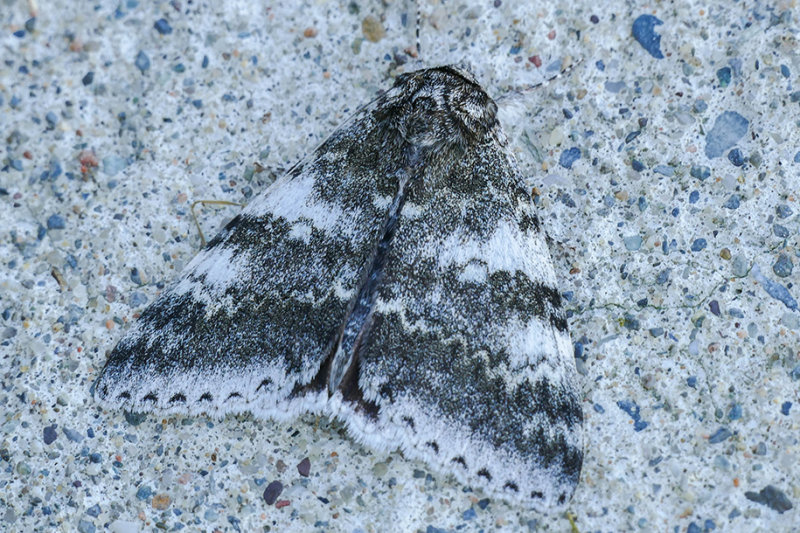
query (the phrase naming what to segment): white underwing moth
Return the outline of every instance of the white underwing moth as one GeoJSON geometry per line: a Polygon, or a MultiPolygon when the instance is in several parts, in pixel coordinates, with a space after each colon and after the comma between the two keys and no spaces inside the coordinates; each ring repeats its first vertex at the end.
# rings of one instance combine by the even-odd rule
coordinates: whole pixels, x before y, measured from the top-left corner
{"type": "Polygon", "coordinates": [[[99,402],[107,408],[219,416],[249,411],[258,417],[285,420],[308,412],[341,419],[355,440],[380,451],[396,449],[493,496],[541,509],[567,503],[578,482],[582,461],[582,413],[569,334],[552,263],[532,201],[496,116],[497,106],[468,71],[448,65],[402,74],[388,91],[358,111],[311,154],[253,200],[191,262],[176,281],[144,311],[110,355],[94,389],[99,402]]]}

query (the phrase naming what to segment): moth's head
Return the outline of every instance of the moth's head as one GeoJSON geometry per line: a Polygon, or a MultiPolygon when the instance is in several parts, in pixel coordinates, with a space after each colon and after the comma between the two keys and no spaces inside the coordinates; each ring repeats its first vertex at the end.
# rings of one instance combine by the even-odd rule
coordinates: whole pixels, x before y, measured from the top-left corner
{"type": "Polygon", "coordinates": [[[415,71],[398,76],[393,87],[386,95],[386,102],[376,113],[376,118],[399,134],[403,140],[419,148],[432,148],[456,146],[464,147],[485,141],[487,136],[498,128],[497,106],[468,69],[457,66],[443,66],[415,71]]]}

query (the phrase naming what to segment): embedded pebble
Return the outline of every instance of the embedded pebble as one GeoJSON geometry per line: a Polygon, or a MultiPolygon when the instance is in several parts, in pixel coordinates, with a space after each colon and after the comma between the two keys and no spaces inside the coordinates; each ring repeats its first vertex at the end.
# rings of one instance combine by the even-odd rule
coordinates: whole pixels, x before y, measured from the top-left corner
{"type": "Polygon", "coordinates": [[[575,146],[570,149],[563,151],[559,159],[559,165],[566,169],[571,169],[574,162],[581,158],[581,150],[575,146]]]}
{"type": "Polygon", "coordinates": [[[52,425],[44,427],[43,432],[43,439],[45,444],[49,445],[57,439],[58,435],[56,429],[58,425],[53,423],[52,425]]]}
{"type": "Polygon", "coordinates": [[[173,29],[172,28],[166,19],[162,18],[157,20],[154,24],[154,28],[162,35],[166,35],[172,33],[173,29]]]}
{"type": "Polygon", "coordinates": [[[642,244],[643,240],[641,236],[636,235],[632,236],[624,237],[623,240],[625,246],[627,250],[632,251],[639,250],[642,244]]]}
{"type": "Polygon", "coordinates": [[[778,258],[774,264],[772,268],[774,273],[778,276],[783,278],[788,277],[792,274],[793,268],[793,263],[790,257],[785,253],[780,253],[778,258]]]}
{"type": "Polygon", "coordinates": [[[263,493],[263,498],[268,505],[273,505],[283,490],[283,484],[279,481],[276,480],[269,483],[263,493]]]}
{"type": "Polygon", "coordinates": [[[784,286],[768,278],[762,274],[759,265],[755,264],[752,269],[751,272],[753,276],[762,286],[770,296],[780,301],[788,308],[794,311],[798,309],[797,301],[793,298],[788,289],[784,286]]]}
{"type": "Polygon", "coordinates": [[[135,59],[135,66],[144,74],[150,67],[150,60],[148,56],[143,51],[139,51],[135,59]]]}
{"type": "Polygon", "coordinates": [[[690,170],[690,175],[698,180],[703,181],[710,177],[710,168],[706,166],[692,166],[690,170]]]}
{"type": "Polygon", "coordinates": [[[771,485],[768,485],[756,493],[751,491],[745,492],[745,497],[749,500],[760,504],[765,505],[781,514],[793,508],[793,505],[789,499],[783,491],[771,485]]]}
{"type": "Polygon", "coordinates": [[[655,27],[664,23],[654,15],[645,14],[637,17],[633,23],[632,30],[633,35],[637,42],[652,56],[657,59],[663,59],[664,56],[660,48],[661,40],[661,35],[655,32],[655,27]]]}
{"type": "Polygon", "coordinates": [[[65,219],[61,215],[57,214],[54,214],[47,218],[47,229],[50,230],[61,229],[65,229],[66,225],[65,219]]]}
{"type": "Polygon", "coordinates": [[[726,111],[718,115],[711,130],[706,134],[706,141],[705,154],[710,159],[720,157],[726,151],[734,146],[747,132],[749,125],[749,121],[737,112],[733,111],[726,111]]]}
{"type": "Polygon", "coordinates": [[[643,421],[640,414],[640,408],[633,400],[623,400],[617,402],[618,407],[630,416],[634,423],[634,431],[639,432],[646,428],[649,424],[649,422],[643,421]]]}
{"type": "Polygon", "coordinates": [[[306,457],[297,465],[297,469],[299,474],[304,477],[308,477],[310,473],[310,469],[311,465],[310,461],[308,457],[306,457]]]}
{"type": "Polygon", "coordinates": [[[710,436],[708,440],[710,444],[717,444],[723,442],[732,436],[731,431],[725,427],[721,427],[714,433],[710,436]]]}

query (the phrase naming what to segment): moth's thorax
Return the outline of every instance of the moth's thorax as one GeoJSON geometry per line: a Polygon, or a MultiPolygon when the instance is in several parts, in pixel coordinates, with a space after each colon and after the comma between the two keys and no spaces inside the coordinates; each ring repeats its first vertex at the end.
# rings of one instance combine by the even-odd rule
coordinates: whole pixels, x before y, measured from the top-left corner
{"type": "Polygon", "coordinates": [[[411,72],[398,77],[393,87],[386,95],[386,102],[376,110],[376,118],[399,134],[404,141],[420,148],[446,148],[454,146],[464,147],[489,141],[506,143],[497,119],[497,105],[468,71],[454,66],[444,66],[411,72]]]}

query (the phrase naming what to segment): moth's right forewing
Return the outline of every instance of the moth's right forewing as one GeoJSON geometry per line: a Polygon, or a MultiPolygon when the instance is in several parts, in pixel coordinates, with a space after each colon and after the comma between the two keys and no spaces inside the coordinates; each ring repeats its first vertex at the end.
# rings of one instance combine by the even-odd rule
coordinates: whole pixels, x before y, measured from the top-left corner
{"type": "Polygon", "coordinates": [[[401,159],[379,137],[383,134],[373,113],[378,102],[372,102],[339,128],[312,154],[256,198],[193,259],[178,279],[147,309],[112,352],[94,389],[100,402],[109,407],[123,406],[127,409],[219,414],[248,410],[257,415],[286,418],[303,411],[321,411],[324,398],[317,383],[311,383],[320,371],[335,345],[385,223],[387,210],[397,189],[397,177],[390,172],[373,172],[382,160],[401,159]]]}

